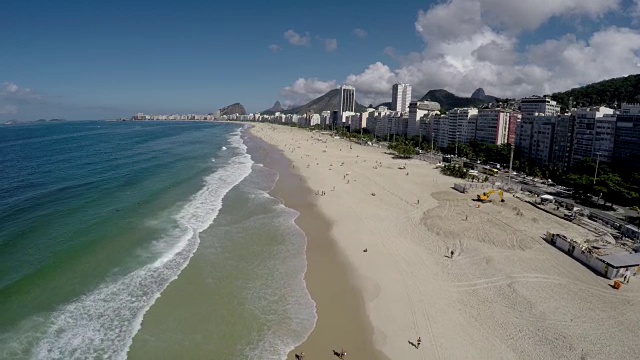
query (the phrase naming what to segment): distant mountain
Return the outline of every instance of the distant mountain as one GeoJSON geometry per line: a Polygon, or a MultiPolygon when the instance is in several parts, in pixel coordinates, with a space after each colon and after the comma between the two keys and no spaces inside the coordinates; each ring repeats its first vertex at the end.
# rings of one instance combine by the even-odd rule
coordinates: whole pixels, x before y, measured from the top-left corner
{"type": "Polygon", "coordinates": [[[387,107],[389,109],[391,108],[392,102],[384,102],[379,104],[374,107],[376,109],[381,106],[387,107]]]}
{"type": "Polygon", "coordinates": [[[276,101],[274,105],[270,108],[260,113],[266,114],[269,113],[281,112],[285,110],[284,109],[279,101],[276,101]]]}
{"type": "Polygon", "coordinates": [[[482,100],[489,103],[494,102],[495,102],[497,98],[493,96],[487,95],[486,95],[484,90],[481,88],[479,88],[475,90],[471,96],[472,99],[477,99],[482,100]]]}
{"type": "Polygon", "coordinates": [[[241,115],[245,115],[247,114],[243,106],[239,103],[235,103],[230,105],[229,105],[219,109],[220,115],[220,116],[227,115],[231,115],[236,114],[241,115]]]}
{"type": "MultiPolygon", "coordinates": [[[[324,111],[334,111],[338,110],[340,101],[340,89],[334,89],[321,96],[307,103],[307,104],[289,109],[283,112],[290,114],[320,113],[324,111]]],[[[355,105],[355,112],[360,112],[365,111],[366,107],[356,102],[355,105]]]]}
{"type": "Polygon", "coordinates": [[[419,101],[434,101],[439,103],[443,111],[447,111],[454,108],[475,107],[479,107],[487,103],[487,101],[475,98],[460,97],[455,95],[448,91],[443,89],[439,89],[435,90],[431,90],[424,95],[419,101]]]}
{"type": "Polygon", "coordinates": [[[613,108],[616,104],[627,103],[636,103],[640,102],[640,75],[637,74],[624,77],[610,79],[594,83],[562,92],[555,93],[550,96],[555,100],[566,110],[571,102],[573,107],[606,105],[613,108]]]}

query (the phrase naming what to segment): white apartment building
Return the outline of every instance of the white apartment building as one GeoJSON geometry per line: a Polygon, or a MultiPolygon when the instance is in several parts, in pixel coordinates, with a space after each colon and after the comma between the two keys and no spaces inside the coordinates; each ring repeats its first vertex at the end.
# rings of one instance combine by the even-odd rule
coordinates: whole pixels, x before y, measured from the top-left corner
{"type": "Polygon", "coordinates": [[[449,117],[445,114],[440,115],[433,116],[433,131],[428,136],[428,140],[434,142],[434,146],[441,148],[446,148],[449,143],[449,117]],[[430,137],[433,136],[433,138],[430,137]]]}
{"type": "Polygon", "coordinates": [[[408,118],[403,116],[401,112],[393,111],[395,112],[387,112],[383,115],[376,119],[375,135],[382,138],[387,139],[394,135],[406,135],[406,131],[408,122],[408,118]]]}
{"type": "Polygon", "coordinates": [[[414,136],[427,136],[431,131],[431,124],[430,119],[438,113],[439,115],[440,105],[436,102],[423,101],[425,102],[411,102],[409,106],[407,132],[407,137],[410,138],[414,136]]]}
{"type": "Polygon", "coordinates": [[[595,126],[595,133],[593,149],[593,153],[595,154],[594,159],[600,158],[600,161],[611,162],[613,158],[614,145],[615,141],[616,123],[617,118],[615,114],[608,114],[596,119],[595,126]]]}
{"type": "MultiPolygon", "coordinates": [[[[382,136],[381,133],[377,133],[378,128],[378,124],[389,112],[386,107],[378,107],[378,110],[369,111],[367,114],[367,119],[365,128],[371,133],[375,136],[382,136]]],[[[386,132],[384,134],[386,137],[386,132]]]]}
{"type": "Polygon", "coordinates": [[[323,111],[320,116],[321,116],[321,119],[320,124],[322,127],[326,127],[331,125],[331,111],[323,111]]]}
{"type": "Polygon", "coordinates": [[[405,114],[409,113],[409,105],[411,101],[411,94],[412,90],[411,85],[407,84],[397,83],[392,86],[392,93],[391,110],[395,111],[399,111],[405,114]]]}
{"type": "Polygon", "coordinates": [[[448,143],[459,143],[468,144],[471,140],[475,139],[475,134],[478,112],[478,108],[460,108],[449,111],[448,116],[449,120],[448,123],[449,127],[448,132],[448,143]]]}
{"type": "Polygon", "coordinates": [[[591,108],[580,108],[575,111],[576,120],[573,138],[574,139],[573,152],[571,158],[573,165],[584,158],[590,158],[595,159],[599,157],[601,161],[611,161],[613,153],[613,149],[615,138],[615,119],[614,110],[606,107],[595,107],[591,108]]]}
{"type": "Polygon", "coordinates": [[[369,115],[369,113],[375,110],[369,108],[364,111],[364,112],[356,114],[350,118],[350,123],[352,130],[357,130],[366,129],[367,127],[367,123],[369,115]]]}
{"type": "Polygon", "coordinates": [[[628,104],[624,103],[626,104],[622,104],[620,112],[621,115],[640,115],[640,104],[638,103],[632,104],[628,104]]]}
{"type": "Polygon", "coordinates": [[[555,115],[560,113],[560,106],[554,101],[547,97],[533,96],[535,97],[524,98],[520,100],[520,110],[523,115],[534,115],[538,114],[545,115],[555,115]]]}
{"type": "Polygon", "coordinates": [[[558,116],[552,115],[547,116],[543,115],[523,115],[521,120],[518,126],[515,145],[524,157],[529,158],[542,165],[546,165],[550,163],[552,159],[556,120],[558,116]]]}
{"type": "Polygon", "coordinates": [[[309,122],[310,126],[320,126],[321,124],[321,115],[317,114],[311,114],[310,117],[309,122]]]}
{"type": "Polygon", "coordinates": [[[503,109],[481,109],[478,113],[475,134],[475,140],[484,143],[498,145],[505,144],[508,142],[509,134],[509,126],[510,112],[506,111],[503,109]]]}
{"type": "Polygon", "coordinates": [[[340,101],[339,108],[338,112],[341,113],[348,112],[355,113],[355,87],[347,85],[340,86],[340,101]]]}

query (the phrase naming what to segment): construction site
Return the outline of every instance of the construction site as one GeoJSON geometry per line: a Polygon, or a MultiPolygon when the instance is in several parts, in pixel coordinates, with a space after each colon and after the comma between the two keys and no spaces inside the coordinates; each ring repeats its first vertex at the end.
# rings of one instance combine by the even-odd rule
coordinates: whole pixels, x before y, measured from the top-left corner
{"type": "MultiPolygon", "coordinates": [[[[608,279],[619,279],[630,273],[632,277],[640,272],[640,241],[625,236],[624,227],[601,221],[597,218],[593,218],[588,210],[577,207],[565,201],[558,201],[552,196],[544,194],[537,194],[510,187],[504,190],[511,193],[513,200],[533,207],[586,230],[584,234],[573,238],[566,235],[562,231],[556,232],[547,231],[544,240],[577,261],[586,266],[596,274],[608,279]]],[[[485,183],[481,184],[473,183],[456,183],[453,188],[463,193],[476,193],[476,197],[471,200],[482,204],[491,203],[499,199],[500,204],[505,202],[503,187],[500,183],[485,183]]],[[[523,210],[518,207],[515,214],[523,217],[523,210]]]]}

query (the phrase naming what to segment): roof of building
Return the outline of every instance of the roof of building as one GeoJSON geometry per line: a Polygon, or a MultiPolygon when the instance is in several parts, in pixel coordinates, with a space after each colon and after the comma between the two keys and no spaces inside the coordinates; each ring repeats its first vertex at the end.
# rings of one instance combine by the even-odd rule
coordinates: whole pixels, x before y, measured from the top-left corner
{"type": "Polygon", "coordinates": [[[600,256],[599,258],[606,263],[615,268],[634,266],[640,265],[640,253],[632,253],[634,254],[626,253],[617,253],[615,254],[600,256]]]}

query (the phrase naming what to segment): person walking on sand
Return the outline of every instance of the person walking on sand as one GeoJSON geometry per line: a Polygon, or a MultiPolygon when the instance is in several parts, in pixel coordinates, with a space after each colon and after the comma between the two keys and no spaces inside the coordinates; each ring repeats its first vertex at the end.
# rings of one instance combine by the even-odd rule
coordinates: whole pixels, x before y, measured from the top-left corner
{"type": "Polygon", "coordinates": [[[421,344],[421,337],[418,337],[416,344],[416,347],[418,350],[421,344]]]}
{"type": "Polygon", "coordinates": [[[629,283],[631,275],[631,271],[628,269],[627,269],[624,275],[624,281],[627,285],[629,283]]]}

